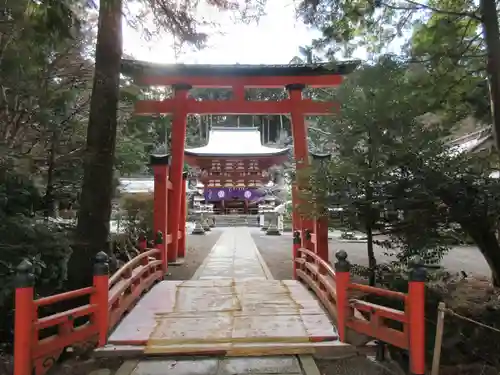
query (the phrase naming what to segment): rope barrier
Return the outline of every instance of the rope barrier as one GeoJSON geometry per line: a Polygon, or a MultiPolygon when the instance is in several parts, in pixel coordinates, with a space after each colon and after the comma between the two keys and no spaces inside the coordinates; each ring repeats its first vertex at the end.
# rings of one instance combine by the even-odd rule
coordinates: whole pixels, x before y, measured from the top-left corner
{"type": "Polygon", "coordinates": [[[457,313],[450,309],[446,308],[445,308],[441,310],[451,315],[461,319],[480,326],[487,329],[491,330],[495,332],[500,333],[500,329],[490,326],[470,318],[464,316],[457,313]]]}
{"type": "MultiPolygon", "coordinates": [[[[444,327],[444,323],[446,315],[447,314],[489,330],[500,334],[500,329],[483,323],[462,315],[457,313],[451,309],[447,308],[444,302],[440,302],[438,308],[438,313],[436,325],[436,330],[432,364],[431,375],[439,375],[441,358],[441,354],[443,339],[444,327]]],[[[476,353],[477,358],[478,357],[487,363],[491,363],[491,359],[487,359],[476,353]]]]}

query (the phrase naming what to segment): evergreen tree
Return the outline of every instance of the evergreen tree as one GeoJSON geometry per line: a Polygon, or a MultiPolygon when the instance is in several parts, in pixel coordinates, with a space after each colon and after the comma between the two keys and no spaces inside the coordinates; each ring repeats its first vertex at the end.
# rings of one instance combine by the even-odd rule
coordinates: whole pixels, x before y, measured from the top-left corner
{"type": "Polygon", "coordinates": [[[375,261],[372,246],[372,235],[381,235],[387,239],[379,243],[395,252],[399,265],[405,265],[413,255],[418,254],[431,263],[438,262],[447,249],[449,231],[457,224],[474,239],[491,266],[494,279],[497,283],[500,268],[496,260],[500,253],[497,242],[487,233],[494,233],[498,205],[495,192],[500,186],[499,182],[489,177],[493,166],[492,160],[478,155],[458,154],[448,147],[445,140],[450,131],[446,123],[431,123],[426,116],[434,107],[425,94],[425,90],[418,90],[419,75],[411,70],[409,65],[391,57],[382,57],[376,64],[365,66],[353,74],[337,92],[337,98],[341,104],[341,114],[333,119],[327,129],[335,146],[333,158],[327,168],[312,174],[311,189],[308,193],[315,209],[343,207],[344,226],[367,233],[371,280],[374,281],[375,261]],[[473,223],[481,223],[481,234],[488,242],[479,238],[479,226],[473,223]]]}

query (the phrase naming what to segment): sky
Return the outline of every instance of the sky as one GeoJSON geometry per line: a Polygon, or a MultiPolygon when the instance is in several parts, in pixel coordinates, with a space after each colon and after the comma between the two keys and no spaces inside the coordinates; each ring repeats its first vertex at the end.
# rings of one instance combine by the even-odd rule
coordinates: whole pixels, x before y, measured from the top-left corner
{"type": "MultiPolygon", "coordinates": [[[[235,64],[287,64],[295,56],[299,55],[299,46],[305,46],[310,44],[312,40],[320,35],[318,31],[309,28],[295,16],[295,0],[268,0],[265,11],[266,15],[260,18],[258,23],[254,22],[250,24],[237,24],[232,21],[229,14],[212,9],[203,11],[204,16],[220,25],[209,38],[206,48],[200,51],[194,51],[184,48],[183,52],[176,58],[172,46],[172,37],[167,36],[148,42],[141,37],[140,33],[126,25],[124,31],[124,52],[131,55],[136,59],[159,63],[176,63],[235,64]]],[[[357,58],[366,58],[362,50],[352,57],[357,58]]]]}

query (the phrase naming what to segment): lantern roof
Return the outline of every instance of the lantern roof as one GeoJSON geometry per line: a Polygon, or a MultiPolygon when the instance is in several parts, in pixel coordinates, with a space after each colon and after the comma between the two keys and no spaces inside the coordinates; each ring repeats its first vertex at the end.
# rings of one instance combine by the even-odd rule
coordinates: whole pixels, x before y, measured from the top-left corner
{"type": "Polygon", "coordinates": [[[202,147],[187,149],[185,151],[185,155],[201,157],[259,157],[287,155],[289,148],[274,148],[261,145],[261,134],[258,128],[252,127],[213,127],[209,133],[208,144],[202,147]]]}

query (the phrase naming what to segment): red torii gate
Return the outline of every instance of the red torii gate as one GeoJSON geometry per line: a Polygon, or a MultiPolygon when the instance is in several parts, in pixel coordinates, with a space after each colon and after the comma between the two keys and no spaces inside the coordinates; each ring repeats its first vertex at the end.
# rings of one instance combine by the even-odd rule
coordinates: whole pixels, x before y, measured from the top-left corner
{"type": "MultiPolygon", "coordinates": [[[[156,159],[152,159],[155,171],[155,231],[172,234],[164,244],[168,247],[167,256],[169,262],[174,262],[186,251],[183,247],[185,213],[181,212],[184,199],[182,195],[184,155],[184,148],[188,114],[291,114],[292,133],[294,145],[294,156],[299,170],[309,165],[309,155],[307,141],[306,115],[330,115],[338,109],[338,104],[330,102],[317,102],[304,98],[302,92],[305,87],[335,87],[341,83],[344,75],[350,73],[358,64],[354,62],[334,64],[292,65],[162,65],[124,59],[122,63],[122,71],[133,78],[137,84],[151,86],[171,86],[175,92],[173,98],[162,100],[143,100],[136,102],[135,111],[136,115],[165,114],[172,114],[171,153],[170,167],[156,159]],[[288,91],[288,98],[280,101],[249,101],[245,99],[245,90],[249,88],[282,88],[288,91]],[[189,90],[194,87],[211,88],[231,88],[233,95],[232,99],[224,101],[205,100],[198,101],[188,96],[189,90]],[[168,201],[164,192],[168,174],[172,183],[168,201]],[[171,216],[167,222],[165,209],[166,205],[171,216]],[[157,186],[162,191],[156,191],[157,186]]],[[[299,232],[303,247],[315,250],[324,260],[328,260],[328,227],[325,218],[313,221],[300,218],[295,208],[293,214],[293,230],[299,232]]],[[[292,200],[294,209],[298,202],[297,191],[293,189],[292,200]]],[[[294,237],[294,259],[298,246],[298,235],[294,237]]]]}
{"type": "MultiPolygon", "coordinates": [[[[156,156],[151,159],[155,173],[155,230],[166,237],[158,236],[152,249],[147,249],[145,239],[140,240],[141,253],[128,262],[110,277],[108,257],[103,251],[96,255],[92,286],[40,298],[35,298],[33,265],[26,259],[18,267],[15,282],[15,312],[14,375],[44,375],[68,346],[97,342],[101,348],[106,344],[108,335],[126,313],[154,283],[164,278],[168,259],[175,260],[185,249],[183,190],[183,163],[187,113],[291,113],[297,168],[307,167],[309,155],[307,148],[304,114],[329,114],[336,108],[334,104],[315,103],[302,97],[304,86],[335,86],[341,82],[342,76],[354,68],[356,64],[342,64],[330,69],[324,66],[283,66],[265,67],[243,66],[230,67],[190,66],[162,66],[124,61],[124,72],[136,77],[140,83],[173,85],[175,92],[174,98],[156,102],[144,101],[137,103],[136,114],[157,113],[158,109],[173,114],[172,156],[156,156]],[[188,97],[188,90],[192,87],[233,87],[234,99],[217,103],[212,101],[197,102],[188,97]],[[244,88],[257,87],[285,87],[289,93],[289,98],[278,102],[250,102],[245,100],[244,88]],[[70,310],[54,313],[53,305],[76,298],[85,298],[89,302],[70,310]],[[51,313],[46,316],[42,310],[52,305],[51,313]],[[82,317],[88,320],[77,324],[82,317]]],[[[302,220],[294,209],[294,266],[295,276],[309,286],[337,323],[341,342],[348,342],[347,329],[409,351],[411,373],[417,375],[425,374],[425,287],[426,271],[419,258],[411,266],[407,294],[355,283],[350,280],[350,265],[345,251],[336,252],[337,261],[333,267],[328,263],[326,219],[302,220]],[[351,298],[353,291],[382,296],[399,301],[404,306],[399,310],[351,298]],[[401,330],[385,324],[386,320],[400,322],[401,330]],[[366,320],[358,311],[364,311],[370,317],[366,320]]],[[[293,201],[296,205],[299,199],[294,191],[293,201]]]]}

